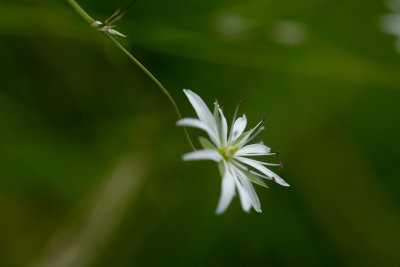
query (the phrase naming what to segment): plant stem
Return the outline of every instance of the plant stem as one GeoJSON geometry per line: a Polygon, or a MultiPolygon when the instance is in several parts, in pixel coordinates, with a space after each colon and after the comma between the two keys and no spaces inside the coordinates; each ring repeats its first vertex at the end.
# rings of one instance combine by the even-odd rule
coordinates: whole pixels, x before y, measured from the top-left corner
{"type": "MultiPolygon", "coordinates": [[[[165,96],[166,96],[173,107],[178,118],[179,119],[183,119],[176,104],[174,100],[170,94],[167,90],[152,73],[123,46],[112,36],[106,32],[102,32],[115,44],[116,44],[119,49],[125,54],[145,73],[161,90],[165,96]]],[[[67,0],[76,11],[91,25],[95,20],[74,0],[67,0]]],[[[193,150],[196,150],[191,140],[187,131],[186,127],[183,127],[184,134],[188,143],[193,150]]]]}
{"type": "Polygon", "coordinates": [[[67,0],[76,11],[90,24],[95,20],[82,8],[81,7],[75,0],[67,0]]]}
{"type": "Polygon", "coordinates": [[[111,25],[115,23],[117,21],[122,18],[129,8],[133,6],[136,2],[136,0],[131,0],[131,1],[128,5],[121,9],[119,7],[116,12],[109,17],[105,22],[106,25],[111,25]]]}
{"type": "MultiPolygon", "coordinates": [[[[105,35],[119,47],[121,51],[125,53],[146,75],[157,85],[168,99],[171,104],[173,107],[178,118],[178,119],[182,119],[182,117],[176,104],[174,100],[170,94],[167,90],[151,72],[143,65],[125,48],[113,37],[109,34],[110,33],[105,32],[105,35]]],[[[187,131],[186,127],[183,127],[184,134],[186,138],[189,145],[190,145],[193,150],[196,150],[191,140],[187,131]]]]}

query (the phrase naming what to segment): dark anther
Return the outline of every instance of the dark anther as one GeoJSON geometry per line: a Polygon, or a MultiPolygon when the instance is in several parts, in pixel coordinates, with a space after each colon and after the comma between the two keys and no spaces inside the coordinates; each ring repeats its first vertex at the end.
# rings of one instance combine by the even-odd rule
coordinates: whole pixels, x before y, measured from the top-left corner
{"type": "Polygon", "coordinates": [[[222,103],[219,103],[220,108],[221,107],[225,107],[225,103],[224,102],[220,102],[222,103]]]}
{"type": "Polygon", "coordinates": [[[272,177],[272,181],[275,182],[276,182],[275,177],[272,177]]]}
{"type": "Polygon", "coordinates": [[[265,121],[265,118],[260,118],[261,123],[262,122],[265,121]]]}
{"type": "Polygon", "coordinates": [[[278,156],[280,153],[279,151],[276,151],[275,154],[276,155],[278,156]]]}
{"type": "Polygon", "coordinates": [[[280,163],[280,168],[283,169],[283,162],[281,160],[280,162],[279,165],[280,163]]]}
{"type": "Polygon", "coordinates": [[[244,103],[244,99],[240,99],[239,101],[238,99],[237,105],[240,105],[244,103]]]}

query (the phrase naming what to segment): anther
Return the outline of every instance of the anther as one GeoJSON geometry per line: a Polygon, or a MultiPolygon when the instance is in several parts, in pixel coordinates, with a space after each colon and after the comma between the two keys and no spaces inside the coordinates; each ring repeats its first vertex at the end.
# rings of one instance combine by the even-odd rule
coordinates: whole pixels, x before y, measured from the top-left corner
{"type": "Polygon", "coordinates": [[[225,103],[224,102],[220,102],[222,103],[219,103],[219,105],[221,108],[225,107],[225,103]]]}
{"type": "Polygon", "coordinates": [[[244,99],[241,99],[237,101],[237,105],[240,105],[244,103],[244,99]]]}
{"type": "Polygon", "coordinates": [[[281,153],[278,151],[276,151],[275,154],[277,156],[281,153]]]}
{"type": "Polygon", "coordinates": [[[283,169],[283,162],[281,160],[279,164],[281,169],[283,169]]]}
{"type": "Polygon", "coordinates": [[[273,182],[276,182],[275,177],[273,177],[271,178],[273,182]]]}
{"type": "Polygon", "coordinates": [[[260,118],[261,123],[262,122],[265,121],[265,118],[260,118]]]}

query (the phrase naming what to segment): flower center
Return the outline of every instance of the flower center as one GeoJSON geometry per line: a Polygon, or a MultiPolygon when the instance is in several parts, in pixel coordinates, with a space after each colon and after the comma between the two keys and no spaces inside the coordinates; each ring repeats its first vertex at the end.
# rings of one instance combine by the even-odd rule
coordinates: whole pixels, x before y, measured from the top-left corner
{"type": "Polygon", "coordinates": [[[219,151],[222,156],[227,160],[229,160],[233,158],[235,154],[239,149],[239,147],[237,146],[225,146],[227,147],[220,148],[219,151]]]}

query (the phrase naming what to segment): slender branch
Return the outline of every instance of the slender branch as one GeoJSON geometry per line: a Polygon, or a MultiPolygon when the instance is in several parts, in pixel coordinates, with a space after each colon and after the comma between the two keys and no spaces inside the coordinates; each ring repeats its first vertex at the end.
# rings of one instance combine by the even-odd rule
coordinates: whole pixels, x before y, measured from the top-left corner
{"type": "Polygon", "coordinates": [[[118,8],[105,22],[106,25],[111,25],[115,23],[117,21],[122,18],[129,8],[133,6],[136,2],[138,0],[131,0],[131,1],[128,5],[123,8],[118,8]]]}
{"type": "MultiPolygon", "coordinates": [[[[161,90],[165,96],[166,96],[173,107],[178,118],[179,119],[183,119],[176,104],[174,100],[170,94],[167,90],[152,73],[123,46],[112,36],[107,32],[102,32],[115,44],[116,44],[119,49],[126,55],[146,74],[161,90]]],[[[67,0],[76,11],[91,25],[95,20],[74,0],[67,0]]],[[[188,143],[193,150],[196,150],[193,144],[187,131],[186,127],[183,127],[184,134],[188,143]]]]}
{"type": "MultiPolygon", "coordinates": [[[[105,35],[119,47],[121,51],[125,53],[146,75],[157,85],[168,99],[171,104],[173,107],[178,118],[178,119],[182,119],[182,117],[176,104],[174,100],[170,94],[167,90],[151,72],[143,65],[126,49],[113,37],[109,34],[110,33],[105,32],[105,35]]],[[[187,141],[193,150],[196,150],[191,140],[187,131],[186,127],[182,127],[187,141]]]]}
{"type": "Polygon", "coordinates": [[[75,0],[67,0],[76,11],[90,24],[95,20],[83,9],[80,6],[75,0]]]}

